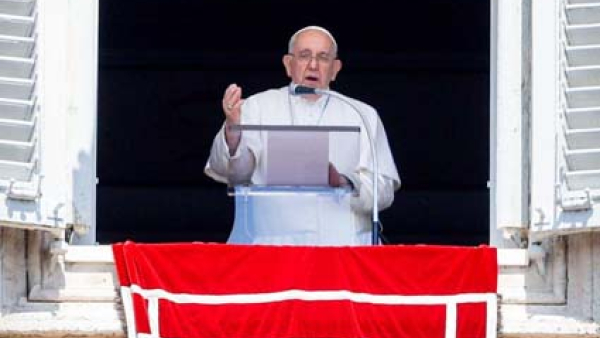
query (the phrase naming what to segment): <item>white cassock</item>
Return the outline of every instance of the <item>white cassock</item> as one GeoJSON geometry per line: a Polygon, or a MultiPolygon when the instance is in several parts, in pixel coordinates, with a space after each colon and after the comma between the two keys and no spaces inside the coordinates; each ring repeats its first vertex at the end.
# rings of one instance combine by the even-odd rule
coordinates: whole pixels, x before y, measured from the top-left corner
{"type": "MultiPolygon", "coordinates": [[[[299,96],[290,95],[290,86],[266,91],[247,98],[242,107],[241,124],[272,125],[361,126],[360,141],[360,151],[356,150],[356,143],[330,141],[330,160],[337,170],[352,181],[357,193],[341,195],[325,195],[303,194],[272,196],[255,196],[247,197],[236,195],[235,200],[236,211],[234,226],[227,243],[246,244],[310,245],[369,245],[371,241],[372,185],[372,161],[370,144],[361,119],[350,105],[332,96],[321,96],[316,102],[309,101],[299,96]]],[[[209,158],[204,173],[216,180],[228,184],[242,180],[255,185],[265,184],[266,172],[264,157],[261,153],[263,148],[263,139],[255,132],[244,132],[236,153],[231,157],[225,139],[224,128],[220,129],[214,140],[209,158]]],[[[347,97],[365,116],[375,141],[378,163],[378,199],[379,211],[393,204],[394,192],[400,187],[400,179],[390,149],[385,131],[377,112],[371,107],[359,101],[347,97]]]]}

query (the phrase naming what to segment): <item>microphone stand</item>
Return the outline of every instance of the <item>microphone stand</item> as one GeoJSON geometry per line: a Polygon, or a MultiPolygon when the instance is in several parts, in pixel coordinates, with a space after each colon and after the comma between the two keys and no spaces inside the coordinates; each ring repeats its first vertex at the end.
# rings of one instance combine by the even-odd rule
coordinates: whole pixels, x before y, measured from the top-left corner
{"type": "Polygon", "coordinates": [[[357,114],[360,118],[366,130],[372,156],[372,171],[373,175],[372,180],[373,185],[372,189],[373,193],[372,229],[372,245],[380,245],[379,234],[381,224],[379,219],[378,210],[378,176],[379,178],[378,169],[378,162],[377,153],[375,147],[375,141],[373,137],[368,123],[365,117],[359,109],[349,100],[340,94],[329,90],[320,89],[307,87],[298,85],[292,87],[292,94],[297,95],[311,94],[324,95],[330,95],[349,105],[357,114]]]}

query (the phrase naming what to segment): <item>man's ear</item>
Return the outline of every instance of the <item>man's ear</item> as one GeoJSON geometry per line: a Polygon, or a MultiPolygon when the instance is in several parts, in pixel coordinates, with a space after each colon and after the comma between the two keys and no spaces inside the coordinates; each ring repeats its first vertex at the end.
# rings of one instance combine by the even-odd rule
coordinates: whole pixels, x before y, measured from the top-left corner
{"type": "Polygon", "coordinates": [[[341,60],[337,59],[335,59],[333,65],[332,78],[330,79],[334,82],[338,73],[342,68],[342,64],[341,60]]]}
{"type": "Polygon", "coordinates": [[[287,54],[283,56],[282,61],[284,66],[286,70],[287,75],[291,78],[292,76],[291,68],[292,56],[288,54],[287,54]]]}

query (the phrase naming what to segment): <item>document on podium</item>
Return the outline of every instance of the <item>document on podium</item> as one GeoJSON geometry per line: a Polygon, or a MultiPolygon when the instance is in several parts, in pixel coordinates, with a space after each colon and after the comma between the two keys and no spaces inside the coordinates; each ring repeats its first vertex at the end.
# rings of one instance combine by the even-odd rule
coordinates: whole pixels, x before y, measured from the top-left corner
{"type": "Polygon", "coordinates": [[[248,124],[232,126],[235,130],[243,131],[246,136],[260,151],[258,174],[259,178],[254,185],[239,187],[246,192],[250,189],[255,193],[262,193],[275,189],[284,192],[322,192],[329,188],[329,167],[332,163],[339,172],[351,173],[358,167],[360,158],[360,126],[317,126],[295,125],[254,125],[248,124]]]}
{"type": "Polygon", "coordinates": [[[244,132],[246,139],[259,152],[255,184],[235,186],[232,195],[236,197],[235,218],[234,226],[228,242],[243,244],[269,244],[274,245],[312,243],[323,245],[342,245],[346,243],[368,243],[370,233],[367,226],[362,227],[359,234],[353,230],[358,222],[369,225],[368,216],[358,216],[352,210],[351,199],[355,196],[353,190],[346,187],[332,187],[328,184],[330,162],[340,173],[353,173],[358,167],[360,156],[360,128],[353,126],[241,125],[237,127],[244,132]]]}
{"type": "Polygon", "coordinates": [[[273,130],[268,132],[267,149],[267,156],[266,185],[272,185],[295,186],[328,186],[329,168],[329,133],[320,131],[288,131],[290,130],[278,131],[273,130]]]}

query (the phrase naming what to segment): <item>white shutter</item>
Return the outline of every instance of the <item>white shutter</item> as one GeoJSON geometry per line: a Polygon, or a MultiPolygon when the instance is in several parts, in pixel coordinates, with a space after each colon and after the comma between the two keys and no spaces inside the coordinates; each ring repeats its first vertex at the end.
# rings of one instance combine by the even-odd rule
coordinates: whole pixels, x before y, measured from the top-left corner
{"type": "Polygon", "coordinates": [[[42,221],[46,216],[40,213],[41,185],[43,175],[40,172],[40,117],[43,111],[39,105],[39,60],[38,32],[39,26],[37,19],[38,12],[35,0],[0,0],[0,224],[28,228],[46,228],[56,225],[56,221],[42,221]]]}
{"type": "Polygon", "coordinates": [[[582,196],[587,195],[583,190],[590,189],[591,198],[600,197],[600,187],[600,1],[594,2],[575,1],[565,6],[565,18],[563,22],[565,35],[564,52],[564,85],[565,89],[564,104],[564,128],[565,176],[566,184],[564,188],[565,193],[573,192],[582,196]]]}
{"type": "Polygon", "coordinates": [[[10,185],[10,181],[32,183],[35,179],[33,172],[37,158],[36,151],[37,149],[35,95],[36,64],[35,59],[35,3],[31,1],[13,1],[1,0],[0,5],[0,180],[4,181],[1,186],[10,194],[9,187],[15,190],[18,185],[10,185]]]}
{"type": "Polygon", "coordinates": [[[67,228],[92,230],[86,234],[79,232],[74,238],[74,242],[92,244],[95,240],[95,149],[97,46],[97,0],[54,0],[50,1],[32,0],[0,0],[0,225],[30,229],[50,230],[60,237],[67,228]]]}
{"type": "MultiPolygon", "coordinates": [[[[547,232],[553,234],[586,231],[600,227],[600,0],[564,0],[558,2],[555,42],[556,46],[557,74],[556,102],[554,124],[547,124],[556,136],[545,149],[556,155],[553,162],[554,172],[554,182],[548,181],[534,180],[533,190],[539,189],[535,184],[553,185],[552,200],[554,207],[550,212],[540,212],[544,207],[539,207],[537,218],[532,221],[532,231],[540,234],[547,232]]],[[[533,195],[532,202],[532,212],[536,213],[536,203],[544,205],[540,200],[549,196],[533,195]]],[[[533,96],[534,103],[545,99],[544,95],[533,96]]],[[[536,133],[536,112],[534,106],[533,132],[536,133]]],[[[543,111],[537,110],[537,119],[543,118],[543,111]]],[[[544,151],[544,147],[540,146],[532,151],[544,151]]],[[[544,169],[536,168],[533,162],[534,169],[541,173],[544,169]]],[[[554,94],[548,92],[546,98],[554,94]]],[[[545,165],[538,161],[537,166],[545,165]]]]}

